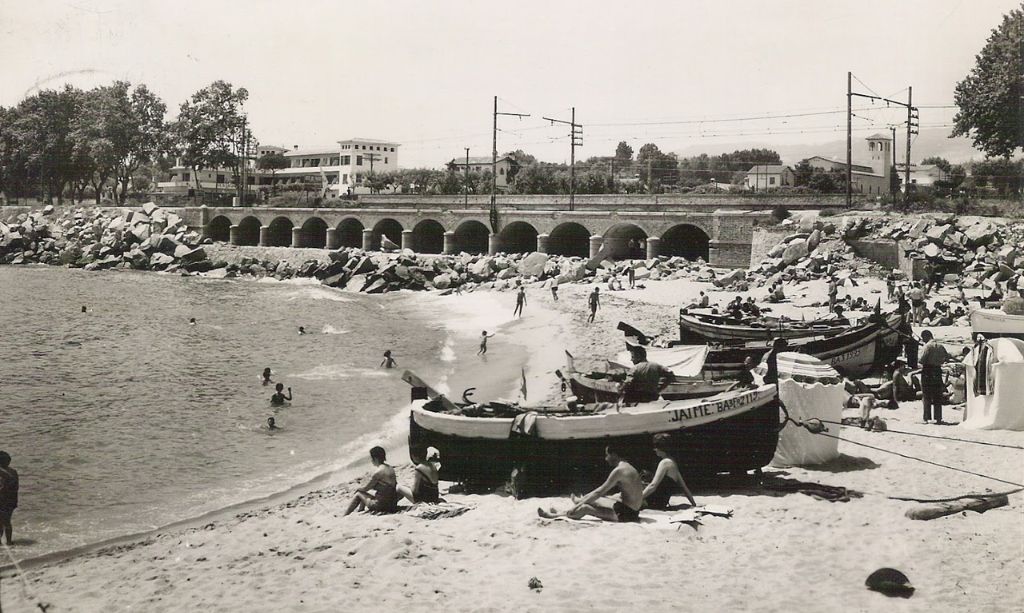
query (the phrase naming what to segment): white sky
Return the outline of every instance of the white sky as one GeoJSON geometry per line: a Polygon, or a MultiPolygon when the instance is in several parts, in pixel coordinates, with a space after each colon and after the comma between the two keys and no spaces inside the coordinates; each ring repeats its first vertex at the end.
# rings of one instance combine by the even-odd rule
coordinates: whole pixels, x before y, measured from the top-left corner
{"type": "MultiPolygon", "coordinates": [[[[165,100],[172,117],[181,101],[216,78],[249,89],[248,114],[261,144],[316,146],[355,136],[398,141],[400,166],[439,166],[471,146],[471,155],[489,155],[492,96],[499,95],[499,110],[533,114],[529,119],[499,118],[499,152],[521,148],[549,161],[568,161],[568,128],[541,121],[543,115],[567,119],[572,105],[584,127],[584,144],[576,156],[610,155],[619,139],[638,147],[651,141],[668,151],[715,143],[815,143],[843,138],[844,113],[750,121],[637,125],[644,122],[705,120],[844,109],[847,70],[880,95],[906,98],[905,86],[913,84],[915,104],[949,105],[955,83],[967,74],[989,34],[1018,0],[827,0],[586,2],[352,1],[278,1],[0,0],[0,105],[14,105],[38,83],[54,88],[66,81],[85,88],[118,78],[145,83],[165,100]]],[[[860,138],[906,116],[899,112],[864,112],[854,125],[860,138]]],[[[921,109],[922,127],[946,127],[955,109],[921,109]]]]}

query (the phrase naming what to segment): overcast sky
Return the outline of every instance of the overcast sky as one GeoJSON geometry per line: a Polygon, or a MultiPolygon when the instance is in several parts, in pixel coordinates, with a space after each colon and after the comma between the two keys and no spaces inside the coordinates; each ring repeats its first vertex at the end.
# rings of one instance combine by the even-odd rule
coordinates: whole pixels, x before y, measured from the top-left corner
{"type": "MultiPolygon", "coordinates": [[[[845,110],[846,72],[855,73],[854,90],[906,99],[906,85],[912,85],[916,105],[951,105],[954,84],[968,73],[989,34],[1018,0],[697,1],[475,2],[390,0],[386,2],[283,1],[0,0],[0,105],[13,105],[37,86],[56,87],[67,81],[84,88],[118,79],[146,84],[166,101],[171,116],[186,97],[218,78],[249,89],[247,110],[260,143],[308,147],[356,136],[397,141],[401,166],[437,166],[471,148],[471,155],[490,155],[492,95],[499,95],[499,110],[533,115],[526,119],[499,117],[499,152],[521,148],[549,161],[568,161],[568,127],[547,125],[540,116],[568,119],[571,106],[584,127],[584,144],[577,157],[611,154],[620,139],[638,147],[650,141],[667,151],[728,144],[819,143],[844,138],[844,112],[794,117],[776,116],[845,110]]],[[[854,123],[860,138],[906,116],[901,112],[864,109],[854,123]]],[[[945,129],[956,109],[921,108],[921,126],[945,129]]]]}

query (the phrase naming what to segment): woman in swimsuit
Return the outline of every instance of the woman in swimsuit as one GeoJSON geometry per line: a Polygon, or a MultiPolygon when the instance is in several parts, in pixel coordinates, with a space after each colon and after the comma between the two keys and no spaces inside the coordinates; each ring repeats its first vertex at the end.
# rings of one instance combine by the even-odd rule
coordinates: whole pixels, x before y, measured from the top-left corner
{"type": "Polygon", "coordinates": [[[683,478],[676,462],[670,456],[668,452],[671,441],[670,435],[662,433],[654,436],[653,446],[656,454],[660,459],[654,476],[651,482],[643,491],[644,504],[647,508],[663,510],[668,507],[670,498],[673,494],[680,493],[685,495],[693,507],[697,505],[683,478]]]}
{"type": "Polygon", "coordinates": [[[438,484],[439,476],[437,463],[440,454],[436,448],[429,447],[424,455],[420,450],[412,450],[413,459],[416,464],[415,468],[414,483],[412,489],[401,486],[397,488],[398,494],[413,503],[426,503],[435,504],[440,501],[438,484]]]}

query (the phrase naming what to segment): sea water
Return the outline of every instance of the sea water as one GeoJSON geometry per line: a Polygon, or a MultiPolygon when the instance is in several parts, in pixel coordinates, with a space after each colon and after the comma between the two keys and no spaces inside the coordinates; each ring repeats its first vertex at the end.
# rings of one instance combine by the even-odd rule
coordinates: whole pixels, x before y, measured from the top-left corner
{"type": "Polygon", "coordinates": [[[370,296],[343,292],[307,282],[259,282],[236,279],[219,280],[125,271],[96,272],[37,266],[0,268],[0,448],[10,453],[21,476],[20,505],[14,517],[17,556],[25,558],[143,531],[287,489],[365,456],[369,444],[386,436],[386,427],[401,427],[410,389],[398,377],[408,367],[429,381],[443,381],[454,365],[456,348],[439,315],[424,313],[416,294],[370,296]],[[265,367],[294,394],[290,407],[271,408],[269,399],[274,390],[260,382],[265,367]],[[392,350],[400,368],[389,370],[378,368],[385,349],[392,350]],[[270,432],[265,423],[273,415],[281,430],[270,432]]]}

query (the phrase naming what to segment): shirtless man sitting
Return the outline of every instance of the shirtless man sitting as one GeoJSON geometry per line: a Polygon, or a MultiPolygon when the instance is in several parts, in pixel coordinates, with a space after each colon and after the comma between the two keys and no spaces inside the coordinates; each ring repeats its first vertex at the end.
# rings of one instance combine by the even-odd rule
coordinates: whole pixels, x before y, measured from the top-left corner
{"type": "Polygon", "coordinates": [[[358,489],[344,514],[346,516],[356,510],[368,510],[375,513],[396,513],[399,498],[397,490],[397,479],[394,469],[386,463],[386,452],[382,447],[376,446],[370,450],[371,461],[375,469],[368,483],[358,489]]]}
{"type": "Polygon", "coordinates": [[[574,506],[564,514],[548,511],[538,508],[538,515],[545,518],[552,519],[563,515],[571,519],[580,519],[588,515],[593,516],[605,521],[622,523],[639,522],[639,511],[643,503],[643,484],[637,470],[621,456],[621,451],[614,445],[607,445],[605,452],[605,460],[613,469],[603,484],[582,498],[573,497],[574,506]],[[620,490],[620,502],[604,497],[615,488],[620,490]]]}

